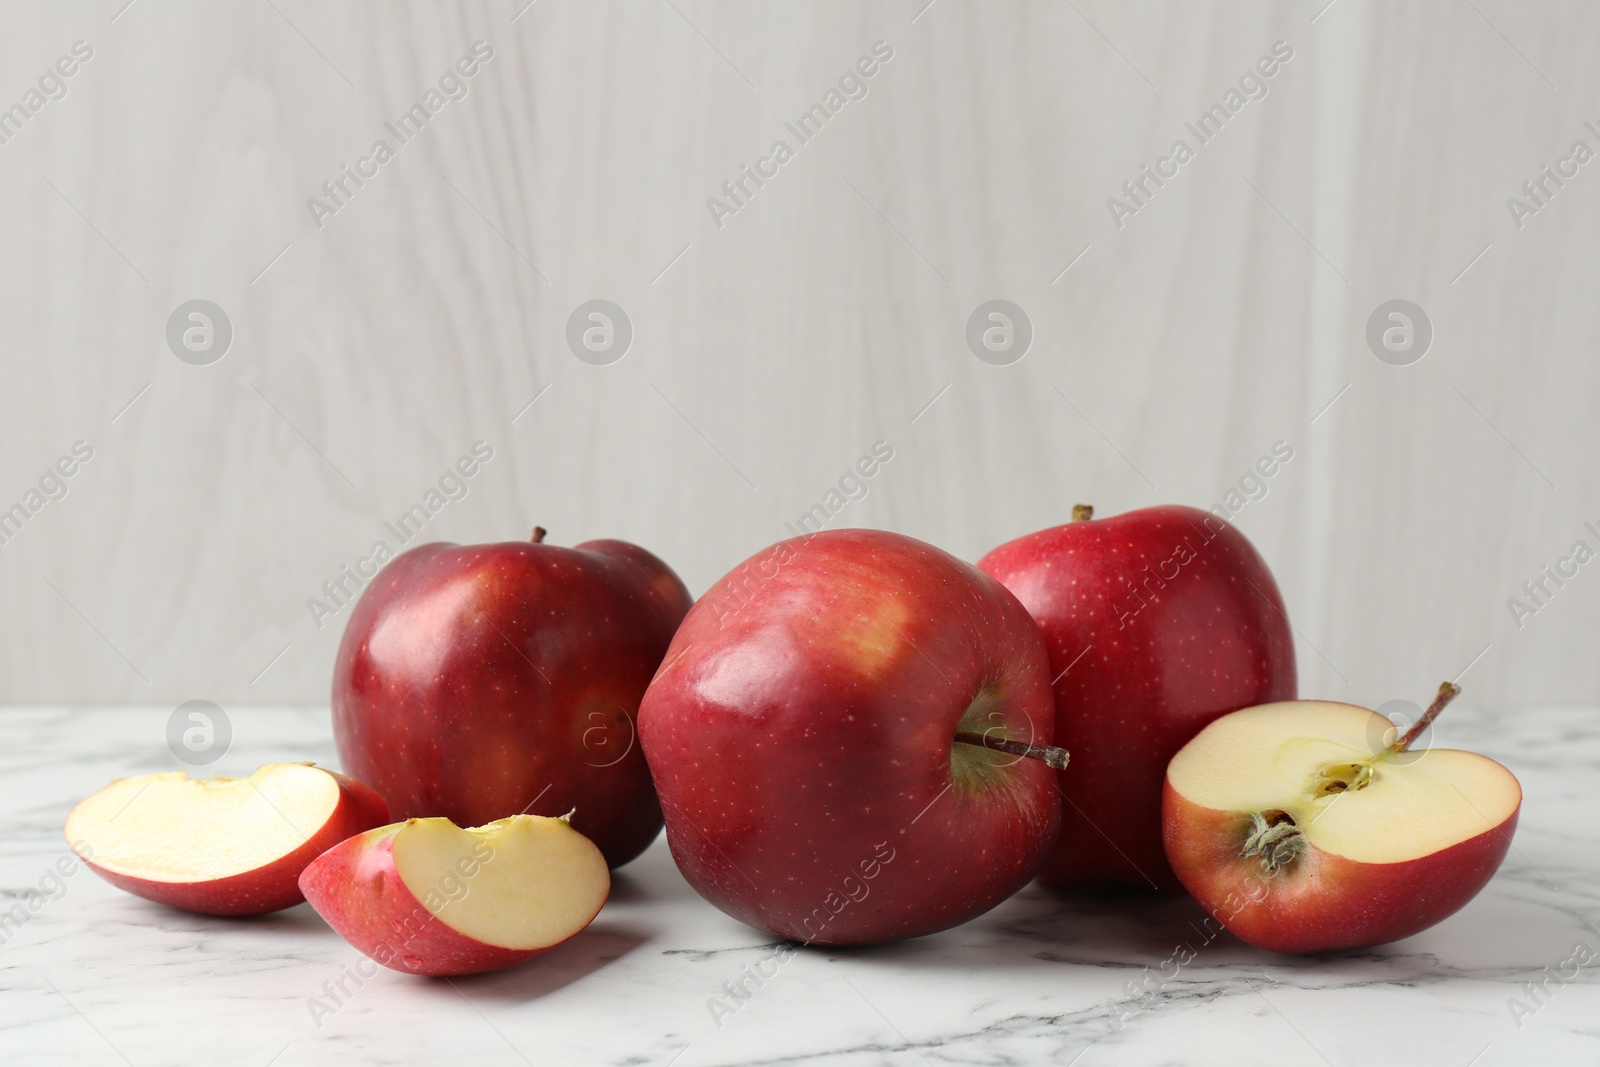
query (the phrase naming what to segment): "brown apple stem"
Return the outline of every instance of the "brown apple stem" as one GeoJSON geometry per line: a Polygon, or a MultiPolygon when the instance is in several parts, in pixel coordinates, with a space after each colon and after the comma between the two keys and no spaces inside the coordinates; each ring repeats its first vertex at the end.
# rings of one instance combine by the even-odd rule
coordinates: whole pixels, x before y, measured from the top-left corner
{"type": "Polygon", "coordinates": [[[546,529],[541,526],[535,526],[532,532],[531,539],[532,543],[538,544],[543,542],[547,534],[546,529]]]}
{"type": "Polygon", "coordinates": [[[1086,521],[1092,519],[1094,510],[1092,505],[1084,504],[1075,504],[1072,510],[1072,522],[1086,521]]]}
{"type": "Polygon", "coordinates": [[[1459,686],[1447,681],[1442,683],[1433,702],[1415,724],[1410,727],[1404,735],[1388,747],[1385,754],[1396,754],[1405,751],[1428,727],[1444,709],[1461,691],[1459,686]]]}
{"type": "Polygon", "coordinates": [[[1065,749],[1053,746],[1043,746],[992,736],[986,733],[958,731],[953,739],[958,743],[964,743],[1023,757],[1037,759],[1058,770],[1063,769],[1068,765],[1069,753],[1065,749]]]}

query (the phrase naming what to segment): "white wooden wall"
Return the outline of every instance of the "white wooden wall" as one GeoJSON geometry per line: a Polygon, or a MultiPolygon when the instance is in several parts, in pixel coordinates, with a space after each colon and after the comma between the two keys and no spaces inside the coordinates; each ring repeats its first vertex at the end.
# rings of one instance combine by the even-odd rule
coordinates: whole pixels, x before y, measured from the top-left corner
{"type": "Polygon", "coordinates": [[[560,544],[609,535],[641,542],[671,562],[695,592],[774,539],[881,439],[895,455],[833,522],[903,530],[969,558],[1092,501],[1102,515],[1165,501],[1213,505],[1280,439],[1295,456],[1235,519],[1273,564],[1299,634],[1303,693],[1370,702],[1421,697],[1464,670],[1468,699],[1497,705],[1599,700],[1600,564],[1585,566],[1518,629],[1506,600],[1599,526],[1600,162],[1586,165],[1518,228],[1506,200],[1581,139],[1600,151],[1600,8],[1490,0],[1257,4],[975,3],[500,2],[468,5],[105,0],[0,7],[0,107],[17,102],[80,39],[94,54],[0,151],[0,507],[16,503],[80,439],[94,454],[0,551],[0,700],[11,702],[323,702],[344,613],[316,627],[306,604],[480,439],[495,456],[427,526],[427,539],[519,539],[537,522],[560,544]],[[1137,214],[1114,223],[1106,203],[1281,40],[1294,56],[1137,214]],[[494,57],[320,229],[306,206],[479,40],[494,57]],[[760,157],[879,40],[893,58],[735,214],[715,223],[706,200],[760,157]],[[1427,356],[1407,367],[1381,363],[1364,340],[1372,309],[1397,297],[1420,304],[1435,329],[1427,356]],[[993,367],[966,348],[968,315],[994,297],[1022,306],[1035,334],[1022,361],[993,367]],[[568,314],[593,298],[625,308],[635,337],[620,362],[590,366],[566,347],[568,314]],[[193,298],[222,306],[235,336],[220,362],[189,366],[167,348],[168,315],[193,298]]]}

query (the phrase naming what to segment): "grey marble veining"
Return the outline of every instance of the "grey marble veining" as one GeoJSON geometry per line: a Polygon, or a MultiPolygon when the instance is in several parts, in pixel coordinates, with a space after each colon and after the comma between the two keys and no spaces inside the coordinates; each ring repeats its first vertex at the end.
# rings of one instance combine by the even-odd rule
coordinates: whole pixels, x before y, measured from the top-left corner
{"type": "MultiPolygon", "coordinates": [[[[1507,716],[1454,707],[1437,743],[1487,752],[1517,771],[1526,792],[1520,829],[1505,865],[1479,899],[1435,929],[1385,948],[1313,959],[1280,958],[1200,931],[1201,910],[1185,899],[1087,892],[1063,897],[1032,887],[981,919],[939,935],[874,949],[780,951],[771,940],[705,904],[676,872],[663,840],[618,876],[611,900],[589,931],[543,957],[511,971],[446,982],[376,971],[304,906],[251,921],[187,915],[122,894],[80,868],[56,881],[47,874],[68,853],[59,832],[69,806],[115,776],[167,768],[164,709],[11,709],[0,713],[0,893],[28,917],[0,934],[0,1058],[12,1063],[169,1064],[439,1063],[664,1065],[1093,1064],[1538,1064],[1600,1062],[1600,958],[1562,969],[1578,943],[1600,955],[1600,837],[1592,819],[1600,749],[1600,714],[1592,709],[1531,709],[1507,716]]],[[[310,759],[336,766],[325,709],[264,709],[233,712],[234,747],[213,771],[244,774],[265,760],[310,759]]]]}

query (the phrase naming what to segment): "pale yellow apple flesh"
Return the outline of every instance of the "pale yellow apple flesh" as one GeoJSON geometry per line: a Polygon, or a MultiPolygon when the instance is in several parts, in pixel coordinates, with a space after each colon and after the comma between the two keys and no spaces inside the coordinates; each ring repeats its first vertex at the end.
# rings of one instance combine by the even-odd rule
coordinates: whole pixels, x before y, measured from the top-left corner
{"type": "Polygon", "coordinates": [[[341,800],[339,779],[309,764],[271,764],[244,778],[190,779],[183,770],[119,780],[76,805],[66,821],[65,835],[78,851],[108,872],[154,882],[194,883],[223,879],[260,869],[293,852],[324,827],[341,800]]]}
{"type": "Polygon", "coordinates": [[[1365,864],[1397,863],[1428,856],[1500,826],[1519,808],[1522,792],[1513,774],[1492,759],[1465,751],[1442,749],[1384,754],[1395,733],[1388,721],[1369,709],[1333,702],[1299,701],[1264,705],[1230,714],[1212,723],[1174,757],[1168,769],[1168,785],[1191,804],[1220,811],[1286,814],[1316,850],[1365,864]]]}
{"type": "Polygon", "coordinates": [[[482,943],[512,950],[540,949],[559,943],[587,925],[604,904],[610,889],[609,867],[599,848],[562,819],[519,815],[474,828],[458,828],[445,818],[413,819],[396,832],[392,846],[394,867],[404,885],[427,910],[456,932],[482,943]]]}

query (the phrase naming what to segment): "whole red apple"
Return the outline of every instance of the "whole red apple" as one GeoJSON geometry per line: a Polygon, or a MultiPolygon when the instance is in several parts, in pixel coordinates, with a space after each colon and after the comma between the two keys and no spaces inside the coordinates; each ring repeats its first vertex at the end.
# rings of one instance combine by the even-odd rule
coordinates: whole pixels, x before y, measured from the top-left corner
{"type": "Polygon", "coordinates": [[[993,579],[931,545],[885,531],[837,530],[796,537],[763,551],[720,580],[689,612],[640,707],[640,736],[661,798],[672,855],[688,881],[708,900],[735,918],[779,937],[824,944],[867,944],[931,933],[969,920],[997,905],[1035,876],[1055,838],[1060,806],[1048,757],[1060,765],[1064,754],[1050,747],[1054,716],[1045,651],[1037,630],[1020,604],[993,579]]]}
{"type": "Polygon", "coordinates": [[[663,822],[643,754],[636,743],[637,704],[691,601],[684,585],[662,561],[638,546],[615,540],[592,541],[568,549],[542,543],[542,528],[531,541],[468,546],[435,542],[396,556],[366,588],[345,629],[335,667],[332,702],[336,743],[345,767],[385,796],[395,819],[441,816],[470,827],[519,813],[558,816],[573,812],[573,826],[597,844],[613,868],[639,855],[657,835],[663,822]]]}
{"type": "Polygon", "coordinates": [[[1277,703],[1238,711],[1214,721],[1178,753],[1167,772],[1164,807],[1166,852],[1182,883],[1219,924],[1252,945],[1285,953],[1316,953],[1377,945],[1416,934],[1460,909],[1487,884],[1509,849],[1520,807],[1521,788],[1510,771],[1487,757],[1459,750],[1406,751],[1408,745],[1458,690],[1447,682],[1428,714],[1403,737],[1384,745],[1391,723],[1373,711],[1347,704],[1311,701],[1277,703]]]}
{"type": "Polygon", "coordinates": [[[1059,776],[1065,802],[1061,835],[1041,877],[1052,885],[1107,883],[1177,891],[1181,888],[1162,851],[1161,802],[1165,770],[1171,757],[1203,727],[1226,712],[1297,695],[1293,637],[1278,588],[1263,560],[1239,530],[1213,514],[1185,506],[1158,506],[1095,521],[1090,508],[1079,504],[1070,523],[1029,534],[994,549],[977,564],[1017,596],[1040,626],[1049,652],[1057,712],[1055,740],[1073,754],[1072,770],[1059,776]]]}

